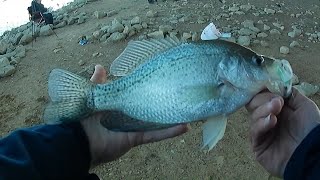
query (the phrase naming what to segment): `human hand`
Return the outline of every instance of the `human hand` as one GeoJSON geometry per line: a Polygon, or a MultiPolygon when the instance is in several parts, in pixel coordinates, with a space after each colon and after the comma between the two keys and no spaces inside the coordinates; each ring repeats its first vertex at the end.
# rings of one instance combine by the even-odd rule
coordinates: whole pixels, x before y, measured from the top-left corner
{"type": "Polygon", "coordinates": [[[257,95],[252,99],[250,103],[246,106],[251,115],[250,136],[251,147],[257,161],[270,173],[275,176],[282,177],[286,166],[290,158],[293,154],[295,150],[302,141],[309,133],[314,128],[320,123],[320,113],[316,104],[311,100],[300,93],[295,89],[293,89],[293,94],[287,102],[284,102],[283,98],[269,92],[264,92],[257,95]]]}
{"type": "MultiPolygon", "coordinates": [[[[166,129],[154,131],[142,132],[114,132],[107,129],[101,125],[100,120],[103,119],[105,113],[109,112],[99,112],[81,121],[82,126],[88,137],[90,149],[91,157],[91,166],[94,166],[103,163],[115,160],[126,153],[132,148],[139,145],[143,144],[150,143],[174,137],[185,133],[188,129],[186,124],[180,125],[166,129]]],[[[106,70],[100,65],[95,66],[95,71],[90,81],[97,83],[102,83],[106,82],[106,70]]]]}

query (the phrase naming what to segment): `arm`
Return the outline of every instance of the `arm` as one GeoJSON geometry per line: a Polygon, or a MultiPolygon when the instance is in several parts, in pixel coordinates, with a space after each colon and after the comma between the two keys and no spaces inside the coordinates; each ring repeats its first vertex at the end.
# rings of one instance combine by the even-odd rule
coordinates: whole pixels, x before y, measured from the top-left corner
{"type": "Polygon", "coordinates": [[[320,175],[320,126],[317,126],[316,128],[312,130],[297,148],[294,152],[289,161],[285,169],[284,175],[284,179],[319,179],[320,175]]]}
{"type": "Polygon", "coordinates": [[[0,177],[6,179],[80,179],[87,176],[90,164],[90,156],[88,140],[79,122],[70,124],[52,125],[48,125],[38,126],[31,128],[22,129],[15,131],[8,136],[0,140],[0,165],[1,169],[0,173],[0,177]]]}

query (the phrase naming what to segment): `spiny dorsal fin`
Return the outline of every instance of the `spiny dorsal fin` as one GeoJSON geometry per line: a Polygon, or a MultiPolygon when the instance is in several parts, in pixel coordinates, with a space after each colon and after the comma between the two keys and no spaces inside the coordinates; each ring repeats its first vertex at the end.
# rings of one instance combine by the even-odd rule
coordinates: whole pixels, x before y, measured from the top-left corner
{"type": "Polygon", "coordinates": [[[129,42],[127,47],[125,49],[114,61],[111,65],[110,70],[110,74],[114,76],[124,76],[132,72],[138,66],[146,62],[151,57],[155,54],[166,50],[179,45],[181,42],[176,38],[168,38],[170,37],[163,39],[154,39],[138,41],[133,41],[129,42]]]}

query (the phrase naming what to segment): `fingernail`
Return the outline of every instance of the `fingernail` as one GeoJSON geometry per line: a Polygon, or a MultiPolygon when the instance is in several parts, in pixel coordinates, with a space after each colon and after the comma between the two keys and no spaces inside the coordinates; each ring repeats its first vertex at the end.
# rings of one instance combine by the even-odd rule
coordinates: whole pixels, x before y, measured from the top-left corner
{"type": "Polygon", "coordinates": [[[271,114],[269,114],[264,120],[264,125],[265,127],[269,125],[270,123],[271,114]]]}

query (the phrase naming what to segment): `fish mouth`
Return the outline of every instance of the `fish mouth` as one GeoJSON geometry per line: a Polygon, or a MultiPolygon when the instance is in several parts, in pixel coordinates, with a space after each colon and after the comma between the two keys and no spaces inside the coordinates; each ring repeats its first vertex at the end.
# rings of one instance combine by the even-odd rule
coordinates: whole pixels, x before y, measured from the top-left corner
{"type": "Polygon", "coordinates": [[[269,81],[267,84],[267,88],[270,92],[278,94],[284,97],[285,98],[289,97],[292,93],[292,87],[293,73],[292,68],[290,64],[287,60],[281,60],[275,59],[271,66],[267,67],[267,70],[270,76],[269,81]]]}

